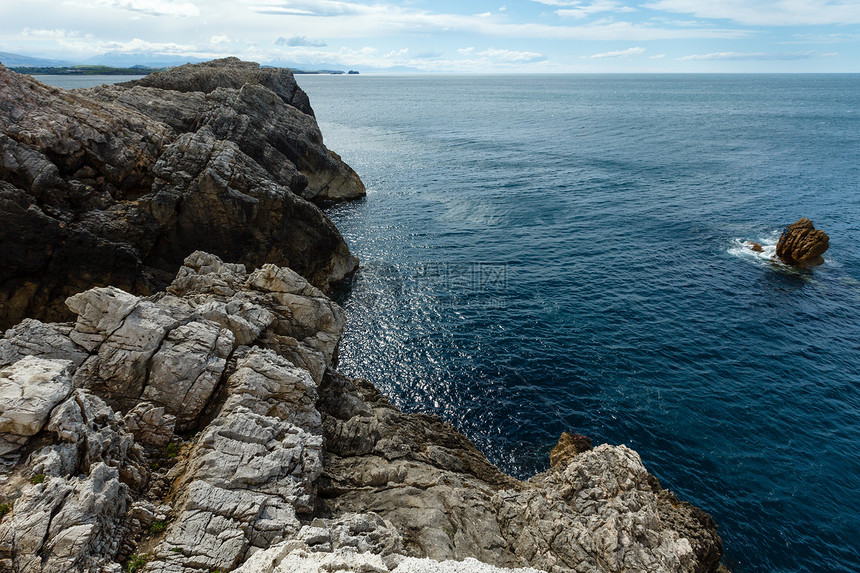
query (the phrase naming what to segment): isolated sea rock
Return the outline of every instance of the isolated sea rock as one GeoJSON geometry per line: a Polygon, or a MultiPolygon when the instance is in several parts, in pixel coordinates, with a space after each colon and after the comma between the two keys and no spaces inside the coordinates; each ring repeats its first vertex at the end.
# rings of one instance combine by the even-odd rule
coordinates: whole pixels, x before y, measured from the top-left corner
{"type": "Polygon", "coordinates": [[[72,318],[63,300],[94,286],[112,286],[137,295],[149,295],[169,285],[186,256],[199,248],[255,268],[267,263],[287,265],[326,293],[358,266],[338,231],[317,206],[307,200],[330,202],[363,196],[364,188],[356,174],[325,146],[307,99],[288,70],[260,68],[257,64],[228,59],[174,69],[138,82],[74,91],[52,88],[0,66],[0,242],[0,329],[6,329],[28,317],[50,322],[72,318]]]}
{"type": "Polygon", "coordinates": [[[328,571],[507,573],[640,571],[707,573],[718,569],[722,546],[714,522],[702,511],[676,499],[647,472],[637,454],[624,446],[589,447],[584,438],[564,437],[551,469],[524,482],[503,474],[465,437],[434,415],[401,413],[367,381],[346,378],[335,371],[337,348],[345,323],[343,310],[296,272],[269,264],[254,271],[203,252],[193,252],[166,292],[143,298],[113,288],[97,287],[68,298],[78,320],[72,324],[47,324],[32,320],[8,331],[0,344],[0,370],[10,394],[27,400],[6,400],[4,442],[12,444],[0,484],[0,502],[12,507],[0,520],[0,570],[31,572],[121,571],[134,563],[138,571],[170,573],[328,571]]]}
{"type": "Polygon", "coordinates": [[[783,232],[777,244],[776,253],[777,257],[785,263],[794,266],[804,267],[817,265],[823,262],[822,256],[829,246],[829,237],[824,231],[815,229],[813,224],[808,218],[803,218],[788,226],[783,232]]]}

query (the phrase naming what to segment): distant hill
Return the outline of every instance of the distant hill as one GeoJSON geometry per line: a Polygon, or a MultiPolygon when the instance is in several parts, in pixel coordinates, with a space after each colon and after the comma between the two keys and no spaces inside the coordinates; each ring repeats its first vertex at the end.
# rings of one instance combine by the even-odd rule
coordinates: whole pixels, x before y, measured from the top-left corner
{"type": "Polygon", "coordinates": [[[71,62],[32,57],[14,53],[0,52],[0,63],[7,67],[22,67],[20,66],[47,68],[71,66],[71,62]]]}
{"type": "Polygon", "coordinates": [[[107,66],[121,68],[129,68],[137,66],[152,68],[161,68],[174,67],[190,63],[197,63],[208,60],[206,58],[188,57],[157,53],[118,53],[111,52],[90,58],[84,62],[85,64],[107,66]]]}
{"type": "Polygon", "coordinates": [[[33,75],[45,74],[58,75],[147,75],[150,73],[167,69],[168,68],[151,68],[140,66],[136,66],[129,68],[122,68],[107,66],[92,65],[88,66],[52,67],[16,66],[6,66],[18,73],[33,75]]]}

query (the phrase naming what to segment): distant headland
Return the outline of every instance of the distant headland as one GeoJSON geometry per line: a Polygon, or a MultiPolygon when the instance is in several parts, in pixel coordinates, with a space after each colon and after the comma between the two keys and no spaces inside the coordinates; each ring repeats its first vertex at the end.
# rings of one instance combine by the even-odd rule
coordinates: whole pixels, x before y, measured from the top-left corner
{"type": "MultiPolygon", "coordinates": [[[[165,71],[170,69],[174,66],[160,67],[134,66],[130,67],[118,67],[99,65],[76,65],[63,67],[47,66],[16,66],[8,68],[18,73],[29,75],[74,75],[78,76],[89,75],[147,75],[151,73],[165,71]]],[[[360,71],[352,70],[346,72],[342,70],[305,70],[289,68],[292,73],[298,75],[358,75],[360,71]]]]}

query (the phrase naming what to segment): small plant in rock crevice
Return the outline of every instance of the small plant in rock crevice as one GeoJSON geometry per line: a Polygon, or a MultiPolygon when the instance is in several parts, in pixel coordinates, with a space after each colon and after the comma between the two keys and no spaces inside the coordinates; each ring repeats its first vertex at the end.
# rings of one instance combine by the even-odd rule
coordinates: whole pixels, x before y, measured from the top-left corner
{"type": "Polygon", "coordinates": [[[174,442],[167,443],[165,450],[165,454],[168,459],[174,459],[178,454],[180,449],[178,444],[174,442]]]}
{"type": "Polygon", "coordinates": [[[165,530],[166,526],[166,521],[155,521],[149,526],[149,530],[150,534],[155,535],[160,533],[165,530]]]}
{"type": "Polygon", "coordinates": [[[128,562],[126,569],[127,573],[136,573],[142,569],[146,562],[146,554],[136,554],[131,557],[128,562]]]}

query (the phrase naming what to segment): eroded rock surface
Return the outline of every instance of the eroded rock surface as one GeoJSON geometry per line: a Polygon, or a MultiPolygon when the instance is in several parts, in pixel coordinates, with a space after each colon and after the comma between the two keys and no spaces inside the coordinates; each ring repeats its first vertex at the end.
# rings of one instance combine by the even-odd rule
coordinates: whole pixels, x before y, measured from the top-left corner
{"type": "Polygon", "coordinates": [[[806,218],[802,218],[796,222],[788,226],[783,232],[777,244],[776,253],[777,257],[785,263],[794,266],[805,267],[818,265],[823,262],[823,255],[829,247],[829,237],[824,231],[816,229],[811,221],[806,218]]]}
{"type": "Polygon", "coordinates": [[[364,196],[364,188],[356,173],[325,147],[308,100],[287,69],[261,69],[257,64],[228,59],[178,68],[125,84],[73,91],[52,88],[0,66],[0,241],[0,328],[7,329],[26,317],[52,321],[72,318],[63,300],[96,285],[109,285],[137,295],[150,295],[169,284],[186,256],[199,248],[255,268],[267,263],[286,264],[325,292],[358,266],[336,228],[312,201],[327,202],[364,196]]]}
{"type": "Polygon", "coordinates": [[[7,463],[0,482],[0,502],[11,508],[0,520],[0,569],[28,573],[117,572],[134,563],[138,571],[171,573],[336,571],[458,573],[710,572],[718,570],[721,546],[714,522],[702,511],[679,501],[649,474],[636,453],[623,446],[587,447],[586,439],[567,436],[560,441],[551,469],[523,483],[500,472],[464,437],[436,416],[401,413],[367,381],[346,378],[334,370],[338,344],[345,322],[343,311],[303,277],[288,268],[266,265],[253,271],[202,252],[191,253],[166,293],[141,298],[115,288],[97,287],[68,298],[77,319],[75,323],[47,324],[31,320],[7,331],[0,345],[0,391],[7,395],[0,417],[7,463]]]}

